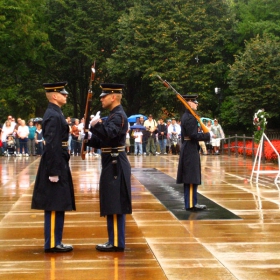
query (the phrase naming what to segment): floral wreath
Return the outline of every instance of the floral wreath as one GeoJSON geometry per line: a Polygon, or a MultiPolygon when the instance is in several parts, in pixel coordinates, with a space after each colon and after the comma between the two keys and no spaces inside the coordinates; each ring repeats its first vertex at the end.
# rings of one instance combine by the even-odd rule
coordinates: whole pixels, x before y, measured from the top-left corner
{"type": "Polygon", "coordinates": [[[264,132],[266,127],[267,123],[266,117],[270,116],[266,113],[264,109],[260,109],[254,114],[253,121],[253,125],[255,126],[256,130],[254,133],[254,141],[257,143],[259,143],[264,132]]]}

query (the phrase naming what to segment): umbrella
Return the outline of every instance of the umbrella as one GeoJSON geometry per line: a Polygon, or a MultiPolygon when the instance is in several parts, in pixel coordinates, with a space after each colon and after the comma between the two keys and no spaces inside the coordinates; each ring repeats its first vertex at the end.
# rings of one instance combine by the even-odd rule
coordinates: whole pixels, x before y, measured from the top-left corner
{"type": "Polygon", "coordinates": [[[40,117],[36,117],[32,119],[31,120],[31,121],[36,122],[41,122],[43,119],[40,117]]]}
{"type": "Polygon", "coordinates": [[[146,127],[141,125],[134,125],[129,127],[131,128],[129,129],[141,129],[146,130],[146,127]]]}
{"type": "Polygon", "coordinates": [[[142,117],[144,117],[144,121],[145,119],[146,121],[147,117],[141,114],[137,114],[133,115],[130,115],[132,116],[128,117],[128,122],[136,122],[136,119],[142,117]]]}
{"type": "Polygon", "coordinates": [[[203,118],[200,118],[203,123],[205,123],[206,121],[206,123],[210,120],[213,125],[214,123],[215,122],[211,119],[206,117],[201,117],[203,118]]]}

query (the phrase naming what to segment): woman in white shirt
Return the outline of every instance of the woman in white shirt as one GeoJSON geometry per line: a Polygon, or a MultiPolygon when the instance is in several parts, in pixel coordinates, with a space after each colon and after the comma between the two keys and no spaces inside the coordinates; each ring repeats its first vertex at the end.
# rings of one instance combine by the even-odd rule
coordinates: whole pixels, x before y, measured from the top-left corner
{"type": "Polygon", "coordinates": [[[20,155],[24,155],[29,156],[28,151],[27,145],[28,139],[29,129],[24,120],[22,120],[21,124],[18,128],[17,134],[18,134],[19,141],[20,147],[20,155]],[[23,151],[24,149],[24,153],[23,151]]]}
{"type": "Polygon", "coordinates": [[[3,144],[4,154],[7,150],[7,138],[9,135],[13,135],[14,129],[9,120],[8,119],[5,123],[5,124],[2,129],[1,139],[3,144]]]}

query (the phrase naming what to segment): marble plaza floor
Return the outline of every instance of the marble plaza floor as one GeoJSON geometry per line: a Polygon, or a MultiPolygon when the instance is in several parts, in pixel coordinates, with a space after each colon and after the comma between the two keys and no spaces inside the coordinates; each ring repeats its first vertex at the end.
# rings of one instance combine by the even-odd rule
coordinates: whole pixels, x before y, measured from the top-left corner
{"type": "MultiPolygon", "coordinates": [[[[181,195],[181,186],[176,186],[175,181],[179,156],[168,155],[158,156],[139,156],[129,155],[132,168],[132,182],[133,214],[127,216],[126,248],[125,252],[103,253],[95,250],[95,245],[107,241],[106,223],[104,218],[99,216],[98,182],[101,168],[100,158],[88,157],[84,161],[78,156],[71,157],[71,166],[75,189],[77,211],[66,213],[63,243],[74,245],[74,252],[59,254],[45,254],[43,250],[43,212],[29,209],[36,173],[40,157],[0,157],[0,279],[56,280],[77,279],[86,280],[90,279],[129,280],[136,279],[155,280],[168,279],[217,280],[280,279],[280,192],[273,182],[273,174],[261,175],[258,186],[249,182],[253,160],[239,157],[223,155],[217,156],[202,156],[202,184],[199,188],[200,198],[209,203],[209,209],[204,213],[189,213],[183,210],[183,201],[181,195]]],[[[266,168],[277,168],[275,164],[267,163],[266,168]]]]}

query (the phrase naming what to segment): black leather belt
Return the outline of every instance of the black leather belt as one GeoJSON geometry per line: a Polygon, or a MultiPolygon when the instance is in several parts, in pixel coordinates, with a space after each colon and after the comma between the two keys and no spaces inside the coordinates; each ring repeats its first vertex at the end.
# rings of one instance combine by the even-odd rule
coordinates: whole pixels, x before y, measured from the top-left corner
{"type": "Polygon", "coordinates": [[[185,138],[184,136],[184,140],[188,140],[187,141],[192,139],[189,138],[191,137],[186,136],[185,138]]]}
{"type": "Polygon", "coordinates": [[[66,141],[67,142],[62,142],[62,147],[68,147],[68,142],[66,141]]]}
{"type": "Polygon", "coordinates": [[[121,146],[119,147],[111,147],[101,148],[101,152],[104,153],[112,153],[121,152],[125,151],[125,146],[121,146]]]}

